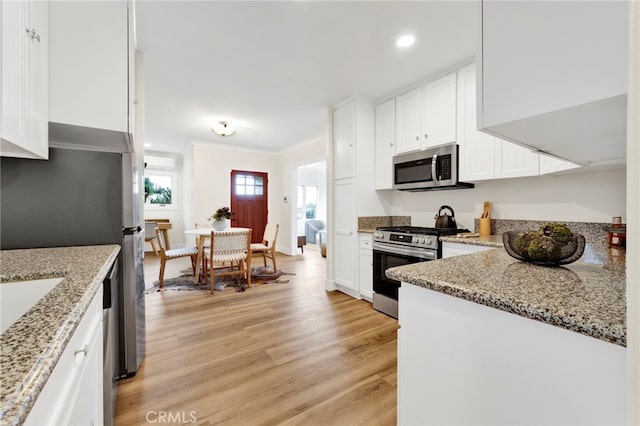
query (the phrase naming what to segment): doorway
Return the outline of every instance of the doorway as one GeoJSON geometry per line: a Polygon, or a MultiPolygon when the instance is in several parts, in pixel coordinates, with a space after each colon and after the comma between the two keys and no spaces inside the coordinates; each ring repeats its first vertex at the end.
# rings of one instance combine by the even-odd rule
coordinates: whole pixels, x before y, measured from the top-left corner
{"type": "Polygon", "coordinates": [[[326,160],[304,165],[297,167],[296,180],[296,196],[295,227],[297,236],[306,236],[306,243],[305,250],[316,251],[321,251],[321,246],[326,243],[327,205],[326,170],[326,160]]]}
{"type": "Polygon", "coordinates": [[[233,213],[231,220],[232,227],[252,228],[252,242],[261,242],[268,217],[268,174],[261,172],[231,170],[231,210],[233,213]]]}

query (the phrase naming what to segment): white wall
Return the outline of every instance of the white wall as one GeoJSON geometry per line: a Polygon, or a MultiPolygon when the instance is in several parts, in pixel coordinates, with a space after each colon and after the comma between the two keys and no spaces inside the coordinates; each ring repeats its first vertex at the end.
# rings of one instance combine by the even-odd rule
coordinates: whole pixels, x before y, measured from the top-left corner
{"type": "Polygon", "coordinates": [[[546,220],[596,222],[610,222],[613,216],[625,216],[626,208],[626,179],[624,170],[610,171],[498,180],[476,183],[475,189],[468,189],[411,193],[407,192],[393,191],[393,200],[392,215],[412,215],[412,225],[423,226],[435,226],[434,217],[441,205],[449,205],[454,209],[458,227],[465,227],[473,231],[474,219],[480,216],[484,200],[493,202],[492,217],[497,219],[546,220]]]}
{"type": "Polygon", "coordinates": [[[193,152],[193,148],[190,144],[183,154],[183,163],[181,176],[182,178],[182,196],[181,201],[183,228],[179,230],[183,237],[184,246],[195,244],[195,240],[192,241],[190,237],[188,241],[184,235],[184,230],[192,228],[195,221],[193,220],[194,192],[193,184],[194,180],[193,152]]]}
{"type": "Polygon", "coordinates": [[[276,206],[282,202],[282,174],[278,166],[278,157],[273,153],[254,150],[243,150],[225,146],[195,142],[190,146],[191,152],[189,156],[191,180],[190,184],[192,193],[187,202],[191,204],[185,207],[185,222],[191,229],[194,223],[207,223],[207,219],[219,208],[225,206],[230,206],[231,198],[230,174],[232,170],[241,170],[268,173],[268,222],[280,223],[282,219],[282,212],[276,206]]]}
{"type": "Polygon", "coordinates": [[[280,233],[278,239],[278,245],[277,250],[287,254],[293,255],[297,253],[297,238],[298,232],[296,227],[297,219],[296,215],[297,169],[300,166],[317,162],[322,161],[327,159],[327,142],[326,137],[322,135],[303,142],[287,150],[283,151],[280,155],[280,167],[285,178],[282,182],[283,196],[287,196],[288,202],[279,204],[282,211],[282,218],[287,217],[286,221],[281,222],[280,233]]]}

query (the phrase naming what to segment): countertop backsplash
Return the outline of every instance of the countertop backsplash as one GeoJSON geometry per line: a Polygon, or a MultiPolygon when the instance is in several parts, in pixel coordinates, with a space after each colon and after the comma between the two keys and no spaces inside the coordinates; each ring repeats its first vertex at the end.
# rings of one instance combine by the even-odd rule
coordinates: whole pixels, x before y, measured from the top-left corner
{"type": "Polygon", "coordinates": [[[411,226],[411,216],[367,216],[365,217],[358,217],[358,232],[371,232],[375,231],[378,227],[399,226],[411,226]]]}
{"type": "MultiPolygon", "coordinates": [[[[605,228],[611,225],[608,223],[576,222],[548,220],[545,221],[531,220],[491,219],[491,235],[501,235],[507,231],[521,231],[536,230],[548,222],[557,222],[566,224],[570,228],[572,232],[582,234],[585,238],[587,243],[596,248],[602,249],[607,248],[607,233],[605,228]]],[[[474,222],[475,232],[479,232],[479,219],[476,218],[474,222]]]]}

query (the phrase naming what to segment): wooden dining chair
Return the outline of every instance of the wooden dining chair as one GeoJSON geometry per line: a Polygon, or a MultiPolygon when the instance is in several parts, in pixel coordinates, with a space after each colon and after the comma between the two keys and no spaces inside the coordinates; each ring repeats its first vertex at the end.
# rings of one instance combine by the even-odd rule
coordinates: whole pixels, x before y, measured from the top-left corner
{"type": "Polygon", "coordinates": [[[263,235],[262,243],[251,243],[251,249],[252,253],[260,252],[262,254],[265,268],[267,265],[267,258],[272,260],[274,274],[277,270],[276,265],[276,256],[275,252],[276,246],[276,242],[279,229],[279,224],[270,224],[268,223],[265,228],[263,235]]]}
{"type": "Polygon", "coordinates": [[[156,227],[155,230],[159,247],[160,257],[161,262],[159,276],[159,288],[163,289],[163,282],[166,263],[169,260],[184,257],[190,257],[191,259],[192,268],[194,275],[196,272],[196,266],[198,250],[197,247],[191,247],[167,250],[160,229],[156,227]]]}
{"type": "Polygon", "coordinates": [[[208,264],[204,269],[208,269],[210,281],[211,295],[214,291],[215,277],[234,275],[241,275],[246,276],[248,287],[251,287],[251,229],[244,229],[240,230],[235,230],[219,232],[211,231],[210,248],[204,251],[208,260],[208,264]]]}

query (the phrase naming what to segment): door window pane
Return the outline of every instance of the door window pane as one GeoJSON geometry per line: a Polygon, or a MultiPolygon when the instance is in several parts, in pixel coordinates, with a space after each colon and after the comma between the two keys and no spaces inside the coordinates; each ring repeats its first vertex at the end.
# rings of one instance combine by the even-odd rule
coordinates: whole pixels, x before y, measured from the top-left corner
{"type": "Polygon", "coordinates": [[[236,195],[264,195],[264,180],[260,177],[256,177],[248,175],[236,175],[235,184],[235,191],[236,195]]]}

